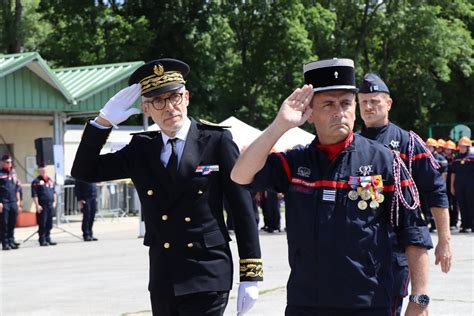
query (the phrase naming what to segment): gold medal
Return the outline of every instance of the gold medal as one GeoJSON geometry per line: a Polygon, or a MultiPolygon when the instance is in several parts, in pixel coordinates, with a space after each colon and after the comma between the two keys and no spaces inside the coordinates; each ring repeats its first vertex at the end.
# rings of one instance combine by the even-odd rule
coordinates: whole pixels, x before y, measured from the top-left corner
{"type": "Polygon", "coordinates": [[[367,209],[368,204],[367,203],[365,200],[360,200],[362,201],[359,201],[357,205],[359,206],[357,207],[361,210],[363,210],[367,209]]]}
{"type": "Polygon", "coordinates": [[[374,200],[370,202],[370,208],[375,209],[379,207],[379,203],[376,201],[374,200]]]}
{"type": "Polygon", "coordinates": [[[382,203],[384,200],[385,199],[383,194],[380,193],[377,198],[376,200],[378,203],[382,203]]]}
{"type": "Polygon", "coordinates": [[[357,200],[359,195],[358,195],[357,191],[353,190],[349,191],[348,195],[349,199],[354,201],[357,200]]]}
{"type": "Polygon", "coordinates": [[[360,190],[360,195],[363,200],[369,200],[371,198],[371,194],[369,190],[362,190],[361,192],[360,190]]]}

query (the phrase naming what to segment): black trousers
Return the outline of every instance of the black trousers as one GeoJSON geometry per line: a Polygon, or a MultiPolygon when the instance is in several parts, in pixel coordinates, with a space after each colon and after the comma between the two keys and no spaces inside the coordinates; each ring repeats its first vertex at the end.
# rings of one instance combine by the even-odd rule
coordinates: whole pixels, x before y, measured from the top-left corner
{"type": "Polygon", "coordinates": [[[16,202],[4,202],[3,205],[3,211],[1,215],[1,220],[0,231],[2,243],[4,245],[8,245],[14,241],[14,231],[18,214],[18,208],[16,202]]]}
{"type": "Polygon", "coordinates": [[[204,292],[178,296],[172,296],[155,294],[152,292],[150,293],[152,309],[153,316],[197,316],[201,315],[212,316],[222,316],[227,305],[229,297],[229,292],[225,291],[226,292],[204,292]]]}
{"type": "Polygon", "coordinates": [[[43,208],[42,212],[37,214],[38,229],[39,241],[41,243],[46,241],[50,241],[50,233],[52,228],[53,216],[53,209],[52,202],[50,203],[40,203],[40,204],[43,208]]]}
{"type": "Polygon", "coordinates": [[[92,229],[95,217],[95,215],[97,211],[97,203],[96,198],[90,198],[85,200],[85,204],[82,209],[83,216],[82,223],[82,228],[83,236],[84,238],[93,236],[93,232],[92,229]]]}
{"type": "Polygon", "coordinates": [[[461,227],[466,229],[470,228],[474,228],[474,185],[461,182],[456,184],[455,185],[455,192],[461,215],[461,227]]]}
{"type": "Polygon", "coordinates": [[[391,316],[390,310],[389,308],[383,309],[330,309],[313,307],[297,306],[287,305],[285,312],[285,316],[391,316]]]}

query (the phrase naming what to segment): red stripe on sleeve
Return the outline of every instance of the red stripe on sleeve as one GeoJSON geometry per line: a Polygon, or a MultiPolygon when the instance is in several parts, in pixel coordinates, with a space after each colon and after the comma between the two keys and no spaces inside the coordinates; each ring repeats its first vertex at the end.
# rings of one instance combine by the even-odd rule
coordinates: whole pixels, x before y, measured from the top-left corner
{"type": "Polygon", "coordinates": [[[288,179],[288,181],[292,181],[291,171],[289,165],[287,161],[283,155],[283,154],[278,152],[276,153],[275,153],[280,159],[282,163],[284,169],[288,179]]]}
{"type": "MultiPolygon", "coordinates": [[[[428,157],[429,154],[425,152],[426,153],[421,153],[413,156],[412,161],[426,157],[428,157]]],[[[400,153],[400,157],[405,160],[408,160],[408,156],[405,154],[404,153],[400,153]]]]}

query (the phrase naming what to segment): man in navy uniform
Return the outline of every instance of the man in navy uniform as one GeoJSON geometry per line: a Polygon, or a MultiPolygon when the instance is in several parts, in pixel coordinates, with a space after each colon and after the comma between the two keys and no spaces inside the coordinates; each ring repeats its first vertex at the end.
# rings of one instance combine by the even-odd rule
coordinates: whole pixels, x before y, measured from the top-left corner
{"type": "Polygon", "coordinates": [[[349,59],[332,59],[313,62],[304,66],[305,87],[294,91],[283,103],[275,119],[239,158],[231,174],[233,180],[255,190],[271,189],[285,194],[291,210],[287,215],[287,232],[291,272],[287,287],[287,302],[286,315],[390,315],[391,297],[389,292],[393,285],[391,266],[392,236],[396,237],[405,249],[412,274],[412,286],[413,302],[408,305],[407,314],[412,315],[422,315],[427,313],[428,260],[427,249],[432,247],[429,231],[421,217],[416,188],[405,171],[399,158],[381,144],[352,133],[355,117],[355,96],[356,92],[353,61],[349,59]],[[317,136],[309,146],[284,153],[269,154],[273,145],[289,129],[303,124],[307,120],[315,126],[317,136]]]}
{"type": "Polygon", "coordinates": [[[50,234],[52,227],[54,210],[56,207],[57,200],[54,181],[48,176],[44,165],[40,165],[38,168],[39,175],[33,180],[31,186],[32,198],[36,208],[37,216],[38,228],[39,242],[40,246],[56,245],[57,243],[51,240],[50,234]]]}
{"type": "Polygon", "coordinates": [[[461,226],[460,233],[467,233],[469,228],[474,233],[474,154],[471,150],[472,142],[467,136],[463,136],[458,140],[459,154],[454,158],[452,168],[452,174],[450,186],[450,190],[455,197],[458,203],[461,215],[461,226]]]}
{"type": "Polygon", "coordinates": [[[1,216],[0,229],[0,236],[2,243],[2,250],[18,249],[19,244],[14,241],[14,231],[16,224],[16,220],[20,203],[19,184],[16,173],[12,166],[12,157],[8,154],[4,154],[1,159],[0,178],[0,212],[1,216]]]}
{"type": "Polygon", "coordinates": [[[216,125],[203,121],[196,121],[186,115],[190,97],[184,79],[190,68],[185,62],[173,59],[158,59],[141,66],[130,77],[129,86],[113,96],[102,109],[98,117],[87,124],[72,169],[72,176],[90,182],[94,182],[125,178],[131,178],[138,192],[142,206],[146,230],[144,244],[149,247],[150,269],[149,292],[150,290],[153,315],[223,315],[232,283],[233,265],[229,244],[230,239],[223,216],[223,195],[227,198],[232,213],[240,258],[240,282],[237,303],[237,309],[242,315],[252,307],[258,296],[257,281],[262,281],[263,273],[257,226],[253,212],[250,194],[230,179],[230,172],[239,154],[238,148],[232,140],[230,132],[216,125]],[[118,152],[105,155],[99,153],[112,127],[126,120],[130,115],[140,113],[132,106],[140,95],[142,110],[160,127],[161,131],[136,134],[128,145],[118,152]]]}
{"type": "Polygon", "coordinates": [[[76,179],[75,184],[75,192],[79,205],[80,210],[83,214],[82,225],[83,238],[85,242],[98,240],[93,234],[92,228],[97,210],[97,187],[95,183],[91,183],[83,181],[76,179]]]}
{"type": "MultiPolygon", "coordinates": [[[[425,143],[426,147],[433,156],[439,165],[438,171],[441,175],[446,184],[447,179],[448,165],[448,161],[444,155],[437,152],[436,148],[440,147],[439,146],[438,141],[432,138],[428,138],[425,143]]],[[[426,219],[430,224],[430,232],[433,232],[436,228],[436,224],[432,215],[429,204],[429,195],[424,194],[422,198],[422,205],[423,213],[426,219]]],[[[449,195],[448,198],[448,211],[451,216],[449,205],[449,195]]],[[[451,222],[451,217],[449,221],[451,222]]]]}
{"type": "MultiPolygon", "coordinates": [[[[446,273],[450,270],[451,263],[450,230],[448,203],[446,183],[439,170],[439,165],[431,154],[426,148],[423,141],[413,131],[407,132],[389,121],[389,112],[393,102],[390,96],[390,92],[384,81],[377,74],[367,73],[360,84],[358,96],[361,116],[365,126],[362,130],[361,135],[388,146],[393,150],[398,152],[412,176],[423,199],[427,201],[435,222],[438,236],[438,243],[435,250],[436,264],[441,263],[441,270],[446,273]]],[[[408,294],[407,289],[409,274],[404,252],[401,250],[395,253],[393,261],[396,278],[395,297],[394,303],[399,315],[401,311],[403,298],[408,294]]]]}

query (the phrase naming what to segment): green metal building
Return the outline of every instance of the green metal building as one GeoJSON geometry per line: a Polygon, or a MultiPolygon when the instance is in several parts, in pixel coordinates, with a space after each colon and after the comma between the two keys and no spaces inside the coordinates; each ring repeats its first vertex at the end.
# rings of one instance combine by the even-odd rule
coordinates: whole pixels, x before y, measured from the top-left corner
{"type": "Polygon", "coordinates": [[[0,154],[8,152],[14,155],[18,175],[22,181],[26,181],[26,173],[33,168],[35,154],[34,139],[41,137],[53,137],[55,145],[63,145],[64,126],[69,119],[73,117],[95,116],[102,106],[118,91],[127,86],[127,80],[131,73],[141,65],[142,61],[124,63],[55,69],[51,69],[43,58],[36,52],[20,53],[21,54],[0,55],[0,154]]]}

